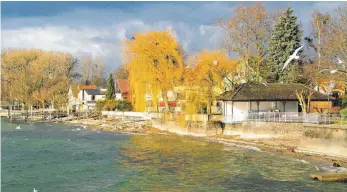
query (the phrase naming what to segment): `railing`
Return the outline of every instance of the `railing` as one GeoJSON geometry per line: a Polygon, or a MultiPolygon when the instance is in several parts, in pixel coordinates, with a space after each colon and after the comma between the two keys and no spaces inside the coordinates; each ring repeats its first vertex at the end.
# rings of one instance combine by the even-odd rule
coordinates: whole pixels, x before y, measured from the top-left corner
{"type": "Polygon", "coordinates": [[[148,120],[150,119],[164,121],[177,121],[196,122],[221,121],[224,123],[240,123],[244,121],[274,122],[286,122],[314,124],[326,124],[347,125],[347,120],[339,116],[334,116],[330,114],[309,113],[287,112],[251,112],[234,116],[222,116],[218,115],[196,114],[188,115],[190,114],[176,113],[162,113],[130,112],[108,111],[102,111],[102,115],[112,116],[116,117],[118,116],[142,118],[140,119],[148,120]]]}
{"type": "Polygon", "coordinates": [[[227,123],[239,123],[243,121],[249,121],[272,122],[295,122],[306,123],[325,124],[329,124],[336,123],[344,124],[346,120],[340,117],[331,115],[331,114],[308,113],[288,112],[251,112],[243,115],[227,116],[223,116],[223,118],[222,122],[227,123]]]}

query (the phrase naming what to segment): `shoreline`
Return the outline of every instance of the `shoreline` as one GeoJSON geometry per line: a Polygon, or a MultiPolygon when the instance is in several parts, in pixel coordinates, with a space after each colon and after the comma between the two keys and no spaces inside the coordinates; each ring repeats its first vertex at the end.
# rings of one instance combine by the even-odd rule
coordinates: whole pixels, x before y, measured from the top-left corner
{"type": "MultiPolygon", "coordinates": [[[[290,146],[282,145],[273,145],[264,142],[265,138],[251,139],[243,139],[236,136],[222,135],[204,136],[200,135],[188,134],[183,134],[172,132],[154,127],[144,121],[132,122],[134,121],[127,121],[121,118],[109,120],[105,119],[96,120],[94,119],[88,119],[67,121],[63,123],[78,125],[84,125],[88,126],[92,130],[104,131],[111,132],[116,132],[140,135],[153,135],[158,134],[165,135],[188,136],[204,139],[208,142],[217,142],[222,143],[226,145],[232,145],[237,147],[246,148],[252,150],[268,152],[272,152],[280,154],[285,155],[301,158],[308,158],[314,160],[318,160],[328,162],[332,165],[334,162],[339,164],[344,167],[347,167],[347,157],[341,156],[335,156],[328,154],[318,153],[305,150],[297,149],[290,146]]],[[[276,138],[276,140],[282,140],[277,138],[276,138]]]]}
{"type": "MultiPolygon", "coordinates": [[[[278,145],[277,142],[284,142],[284,139],[278,138],[259,138],[247,139],[241,138],[236,135],[224,135],[220,134],[211,136],[203,135],[178,133],[169,131],[154,127],[150,124],[147,124],[146,121],[140,121],[128,120],[121,117],[120,118],[106,119],[94,119],[92,118],[75,120],[51,122],[52,123],[60,123],[76,125],[83,125],[87,126],[89,130],[96,131],[115,132],[138,135],[165,135],[188,136],[203,139],[208,142],[217,142],[222,143],[226,145],[232,145],[237,147],[246,148],[252,150],[267,152],[271,152],[289,156],[307,158],[314,160],[319,160],[331,163],[338,162],[342,167],[347,167],[347,157],[335,156],[330,154],[326,154],[314,152],[306,150],[297,149],[291,146],[283,144],[278,145]],[[269,139],[276,140],[276,145],[265,141],[269,139]]],[[[31,122],[36,122],[35,120],[31,122]]]]}

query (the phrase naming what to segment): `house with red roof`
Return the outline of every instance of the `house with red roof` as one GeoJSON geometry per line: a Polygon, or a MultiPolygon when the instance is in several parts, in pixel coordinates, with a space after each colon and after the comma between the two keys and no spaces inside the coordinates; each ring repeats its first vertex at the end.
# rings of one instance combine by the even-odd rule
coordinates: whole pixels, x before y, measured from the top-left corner
{"type": "Polygon", "coordinates": [[[116,100],[124,100],[122,99],[126,100],[131,101],[131,97],[130,90],[129,80],[115,80],[115,86],[116,96],[116,100]]]}

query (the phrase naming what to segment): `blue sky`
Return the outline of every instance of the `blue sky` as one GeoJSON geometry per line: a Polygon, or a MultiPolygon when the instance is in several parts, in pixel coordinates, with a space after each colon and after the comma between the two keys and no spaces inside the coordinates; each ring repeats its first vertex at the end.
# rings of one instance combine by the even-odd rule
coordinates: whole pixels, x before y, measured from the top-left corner
{"type": "MultiPolygon", "coordinates": [[[[212,50],[220,48],[220,43],[223,38],[223,33],[215,24],[216,19],[220,17],[227,18],[233,14],[233,8],[242,2],[6,2],[1,2],[1,38],[2,48],[38,48],[46,50],[53,50],[66,51],[76,55],[90,54],[101,58],[112,72],[121,62],[121,41],[130,37],[136,33],[154,30],[169,30],[184,47],[188,54],[193,54],[204,49],[212,50]]],[[[311,11],[315,9],[325,12],[331,12],[344,2],[264,2],[270,10],[276,8],[284,8],[291,5],[302,24],[305,36],[311,32],[309,24],[311,11]]],[[[243,2],[244,5],[251,4],[254,2],[243,2]]]]}

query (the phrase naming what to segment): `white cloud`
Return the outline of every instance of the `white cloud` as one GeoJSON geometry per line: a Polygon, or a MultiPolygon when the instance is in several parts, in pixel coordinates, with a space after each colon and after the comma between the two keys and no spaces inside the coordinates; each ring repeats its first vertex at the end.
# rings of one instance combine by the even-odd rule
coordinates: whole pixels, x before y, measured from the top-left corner
{"type": "MultiPolygon", "coordinates": [[[[224,17],[232,15],[232,7],[226,3],[216,2],[198,3],[193,6],[187,6],[183,3],[173,3],[166,3],[150,4],[141,8],[135,12],[125,12],[119,9],[106,10],[88,9],[79,9],[54,16],[18,17],[2,19],[2,47],[35,48],[40,48],[46,50],[53,50],[66,51],[78,55],[82,53],[89,53],[95,56],[100,56],[103,61],[108,65],[110,70],[115,69],[120,63],[121,40],[130,39],[135,33],[146,32],[153,30],[159,30],[161,31],[169,29],[183,47],[188,54],[193,54],[204,49],[216,49],[220,48],[220,42],[223,37],[223,32],[218,28],[214,26],[215,20],[219,17],[224,17]]],[[[307,24],[311,8],[313,7],[319,10],[329,7],[329,11],[339,3],[314,2],[314,4],[296,7],[297,15],[303,20],[303,24],[307,24]]]]}
{"type": "Polygon", "coordinates": [[[215,43],[210,40],[218,41],[217,30],[215,31],[207,26],[203,26],[208,28],[208,33],[200,35],[198,35],[199,27],[191,26],[184,23],[179,23],[175,24],[168,22],[145,23],[139,20],[134,20],[121,23],[108,27],[99,28],[87,27],[52,26],[36,27],[29,27],[14,29],[6,29],[2,30],[2,45],[5,49],[6,47],[25,48],[38,48],[46,50],[56,50],[69,52],[78,55],[82,53],[89,53],[95,56],[99,56],[108,65],[111,70],[115,69],[118,64],[119,66],[121,59],[121,41],[130,37],[135,33],[144,32],[152,30],[170,30],[171,34],[178,39],[179,43],[183,44],[188,53],[193,53],[198,50],[211,48],[215,49],[215,43]]]}

